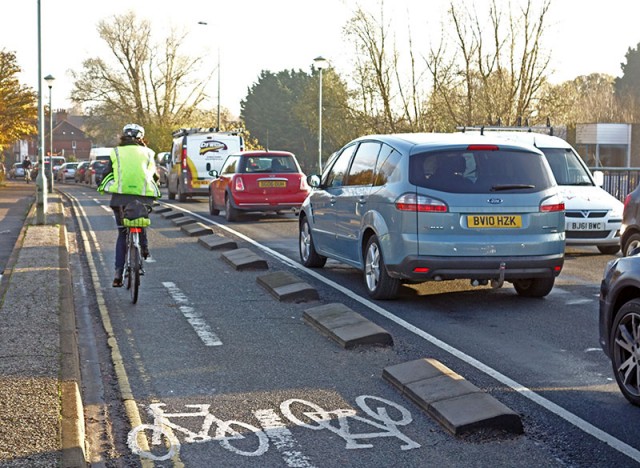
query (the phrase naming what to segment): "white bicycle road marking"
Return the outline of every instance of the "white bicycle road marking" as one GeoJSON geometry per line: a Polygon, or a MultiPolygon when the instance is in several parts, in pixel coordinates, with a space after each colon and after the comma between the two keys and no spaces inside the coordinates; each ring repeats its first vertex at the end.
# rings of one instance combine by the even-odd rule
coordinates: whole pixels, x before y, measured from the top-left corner
{"type": "MultiPolygon", "coordinates": [[[[633,447],[576,415],[525,386],[478,360],[408,322],[369,300],[354,293],[345,287],[329,279],[282,254],[227,226],[204,216],[192,212],[174,204],[164,203],[164,205],[189,214],[221,229],[245,241],[277,259],[287,266],[304,273],[342,293],[366,307],[437,347],[486,374],[530,400],[573,425],[577,428],[608,445],[637,462],[640,462],[640,450],[633,447]]],[[[567,292],[555,287],[553,293],[558,292],[562,294],[567,292]]]]}
{"type": "MultiPolygon", "coordinates": [[[[175,433],[184,433],[184,443],[199,443],[217,441],[224,448],[237,455],[256,457],[267,453],[270,440],[283,458],[287,466],[302,468],[314,468],[309,458],[297,449],[298,445],[291,432],[273,409],[262,409],[253,412],[263,429],[237,420],[221,420],[209,411],[210,404],[189,404],[184,407],[197,410],[183,413],[169,413],[164,411],[165,403],[149,404],[148,411],[153,420],[153,424],[141,424],[129,432],[127,440],[130,451],[142,457],[158,461],[167,460],[178,455],[182,445],[175,433]],[[174,422],[175,418],[199,418],[204,419],[199,432],[194,432],[174,422]],[[151,446],[157,447],[154,452],[141,449],[139,438],[147,430],[151,431],[151,446]],[[215,436],[208,435],[215,424],[215,436]]],[[[361,439],[373,439],[381,437],[396,437],[405,444],[400,446],[401,450],[417,449],[422,446],[406,436],[398,430],[398,426],[405,426],[412,422],[411,413],[403,406],[380,397],[362,395],[356,398],[356,404],[370,419],[358,415],[356,410],[351,408],[327,411],[318,405],[302,399],[290,399],[280,403],[280,411],[290,422],[298,426],[314,430],[326,430],[342,438],[346,443],[345,449],[355,449],[372,448],[373,444],[356,442],[361,439]],[[367,424],[380,431],[357,434],[353,432],[349,423],[350,419],[356,422],[367,424]],[[395,419],[390,416],[387,407],[399,413],[399,418],[395,419]],[[374,409],[369,405],[369,401],[376,405],[374,409]]]]}
{"type": "Polygon", "coordinates": [[[163,285],[168,291],[171,296],[178,305],[181,312],[198,336],[206,346],[222,346],[222,342],[205,321],[201,314],[194,309],[190,304],[188,299],[184,293],[172,282],[162,282],[163,285]]]}

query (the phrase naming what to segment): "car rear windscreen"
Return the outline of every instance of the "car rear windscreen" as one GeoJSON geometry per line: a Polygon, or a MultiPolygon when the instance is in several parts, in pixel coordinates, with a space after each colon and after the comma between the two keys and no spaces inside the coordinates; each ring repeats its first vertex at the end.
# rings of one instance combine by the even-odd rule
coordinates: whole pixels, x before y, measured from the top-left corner
{"type": "Polygon", "coordinates": [[[427,152],[411,156],[410,162],[409,179],[412,184],[426,188],[441,191],[459,193],[531,192],[544,190],[555,185],[555,181],[542,156],[536,153],[495,149],[491,150],[462,150],[427,152]]]}

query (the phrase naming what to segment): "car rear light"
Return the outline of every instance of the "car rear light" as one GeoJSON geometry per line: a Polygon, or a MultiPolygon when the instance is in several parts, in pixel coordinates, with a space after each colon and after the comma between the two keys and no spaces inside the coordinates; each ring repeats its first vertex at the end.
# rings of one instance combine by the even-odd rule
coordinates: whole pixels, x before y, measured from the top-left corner
{"type": "Polygon", "coordinates": [[[185,148],[182,149],[181,158],[181,166],[183,170],[186,170],[187,168],[187,149],[185,148]]]}
{"type": "Polygon", "coordinates": [[[245,189],[243,181],[241,177],[236,177],[233,184],[235,192],[236,191],[244,191],[245,189]]]}
{"type": "Polygon", "coordinates": [[[401,196],[396,200],[395,205],[397,210],[402,211],[427,212],[440,212],[438,213],[448,212],[448,207],[444,202],[424,195],[417,195],[412,193],[410,194],[405,194],[401,196]]]}
{"type": "Polygon", "coordinates": [[[496,145],[480,144],[476,144],[472,145],[468,145],[467,150],[472,151],[498,151],[499,149],[500,148],[496,145]]]}
{"type": "Polygon", "coordinates": [[[548,199],[543,201],[540,205],[540,212],[556,212],[565,210],[565,205],[563,201],[560,201],[555,197],[548,199]]]}
{"type": "Polygon", "coordinates": [[[427,267],[417,267],[412,270],[416,273],[427,273],[431,270],[427,267]]]}
{"type": "Polygon", "coordinates": [[[301,176],[300,181],[300,191],[308,191],[309,189],[309,187],[304,176],[301,176]]]}
{"type": "Polygon", "coordinates": [[[631,198],[631,194],[629,194],[625,197],[624,202],[624,206],[626,209],[627,204],[630,202],[631,198]]]}

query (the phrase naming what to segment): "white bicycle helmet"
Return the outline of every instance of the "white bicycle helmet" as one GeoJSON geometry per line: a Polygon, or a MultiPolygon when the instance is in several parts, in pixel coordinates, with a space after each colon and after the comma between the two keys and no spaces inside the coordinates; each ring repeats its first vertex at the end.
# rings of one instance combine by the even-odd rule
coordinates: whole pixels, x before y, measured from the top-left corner
{"type": "Polygon", "coordinates": [[[138,139],[143,139],[145,132],[143,127],[133,123],[131,123],[124,126],[122,131],[123,135],[138,139]]]}

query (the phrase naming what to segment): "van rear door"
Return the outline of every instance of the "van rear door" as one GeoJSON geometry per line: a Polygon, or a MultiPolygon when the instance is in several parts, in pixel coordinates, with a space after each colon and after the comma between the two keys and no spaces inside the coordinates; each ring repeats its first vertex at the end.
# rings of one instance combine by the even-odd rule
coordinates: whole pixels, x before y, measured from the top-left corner
{"type": "Polygon", "coordinates": [[[202,189],[207,190],[209,183],[212,178],[211,172],[214,170],[219,171],[224,161],[230,153],[243,150],[242,136],[211,133],[212,134],[203,134],[189,135],[187,138],[187,153],[188,159],[187,164],[191,177],[191,182],[193,190],[202,189]]]}

